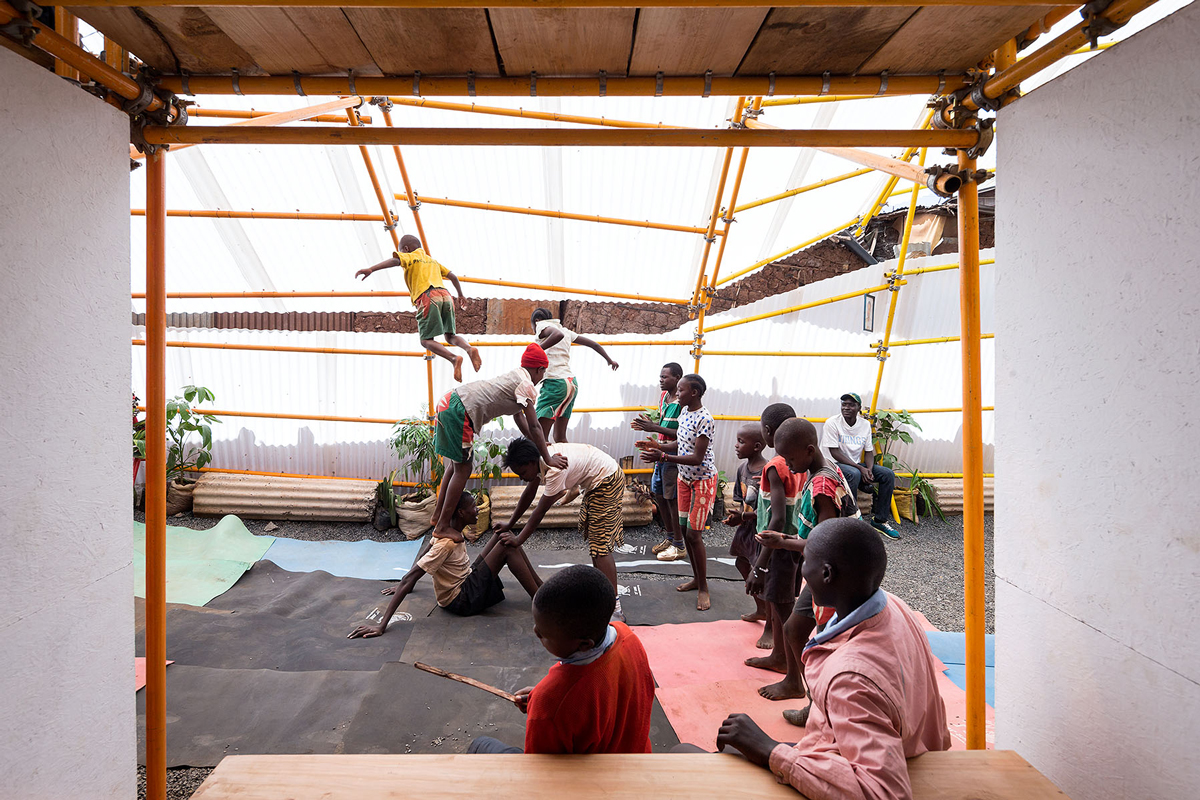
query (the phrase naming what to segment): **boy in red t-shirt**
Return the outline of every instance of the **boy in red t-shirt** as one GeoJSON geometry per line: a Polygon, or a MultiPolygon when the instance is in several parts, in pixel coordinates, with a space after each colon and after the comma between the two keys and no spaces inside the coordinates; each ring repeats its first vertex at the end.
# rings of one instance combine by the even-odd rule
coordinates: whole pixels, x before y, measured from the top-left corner
{"type": "MultiPolygon", "coordinates": [[[[624,623],[610,621],[616,603],[611,584],[602,572],[590,566],[579,565],[564,569],[543,583],[533,599],[534,632],[548,651],[558,659],[542,682],[516,692],[516,706],[528,716],[524,752],[542,754],[651,753],[649,731],[655,684],[645,651],[639,640],[624,623]]],[[[490,737],[479,737],[470,744],[469,753],[522,753],[490,737]]]]}

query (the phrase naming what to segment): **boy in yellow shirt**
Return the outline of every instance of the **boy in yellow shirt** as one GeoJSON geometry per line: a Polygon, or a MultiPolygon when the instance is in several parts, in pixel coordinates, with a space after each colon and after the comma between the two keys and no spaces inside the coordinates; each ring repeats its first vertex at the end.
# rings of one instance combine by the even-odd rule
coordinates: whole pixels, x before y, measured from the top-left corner
{"type": "Polygon", "coordinates": [[[394,253],[393,257],[371,267],[359,270],[354,277],[364,279],[376,271],[397,266],[403,267],[405,281],[415,308],[421,345],[430,352],[448,360],[453,364],[455,381],[462,382],[463,357],[454,355],[447,347],[435,339],[442,334],[447,343],[467,352],[476,373],[482,364],[477,349],[456,333],[453,303],[442,279],[448,278],[457,291],[460,308],[466,300],[457,277],[444,266],[429,256],[422,248],[420,240],[416,236],[406,235],[400,238],[400,249],[394,253]]]}

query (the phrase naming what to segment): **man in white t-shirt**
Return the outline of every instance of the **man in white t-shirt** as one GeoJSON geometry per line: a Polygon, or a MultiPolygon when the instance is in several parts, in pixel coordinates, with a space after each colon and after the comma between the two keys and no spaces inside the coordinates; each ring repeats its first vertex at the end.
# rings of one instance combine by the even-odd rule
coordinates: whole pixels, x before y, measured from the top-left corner
{"type": "Polygon", "coordinates": [[[841,395],[841,415],[827,418],[824,424],[820,446],[827,458],[837,462],[849,486],[852,496],[856,496],[861,484],[873,489],[872,515],[863,518],[882,533],[893,539],[899,539],[899,532],[887,518],[895,485],[894,471],[874,463],[871,423],[860,415],[862,399],[856,392],[841,395]]]}
{"type": "MultiPolygon", "coordinates": [[[[587,542],[593,565],[606,575],[617,595],[617,573],[613,551],[623,543],[623,525],[622,502],[626,488],[625,474],[616,461],[601,449],[583,443],[556,443],[549,446],[551,453],[564,456],[569,464],[564,468],[543,468],[536,445],[528,439],[518,438],[509,444],[504,463],[527,484],[510,519],[493,527],[505,545],[520,546],[537,528],[548,510],[569,492],[583,492],[579,516],[579,527],[587,542]],[[512,531],[537,494],[539,487],[543,487],[542,496],[518,534],[514,535],[512,531]]],[[[614,618],[624,620],[618,596],[614,618]]]]}

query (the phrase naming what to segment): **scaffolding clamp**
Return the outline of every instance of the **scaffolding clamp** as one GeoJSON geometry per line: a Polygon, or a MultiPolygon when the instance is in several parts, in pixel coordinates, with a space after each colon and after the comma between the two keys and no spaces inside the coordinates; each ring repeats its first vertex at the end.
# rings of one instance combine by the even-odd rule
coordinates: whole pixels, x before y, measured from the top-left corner
{"type": "Polygon", "coordinates": [[[876,351],[876,359],[882,363],[886,361],[889,356],[889,348],[881,341],[874,344],[874,347],[876,351]]]}
{"type": "Polygon", "coordinates": [[[884,277],[887,281],[889,291],[894,292],[898,292],[900,288],[905,282],[902,276],[895,270],[885,274],[884,277]]]}
{"type": "Polygon", "coordinates": [[[140,88],[139,97],[124,101],[120,107],[130,116],[130,142],[142,153],[151,154],[163,149],[169,149],[169,145],[152,145],[145,141],[143,133],[144,128],[149,125],[164,126],[182,126],[188,123],[187,107],[194,102],[182,100],[172,92],[157,89],[157,73],[144,66],[134,77],[140,88]],[[163,104],[158,110],[148,113],[147,108],[156,98],[163,104]]]}
{"type": "Polygon", "coordinates": [[[1097,47],[1099,37],[1110,34],[1121,27],[1126,23],[1117,23],[1102,15],[1112,3],[1112,0],[1093,0],[1080,9],[1081,16],[1085,19],[1086,23],[1081,30],[1087,36],[1092,50],[1097,47]]]}
{"type": "Polygon", "coordinates": [[[42,7],[27,0],[11,0],[10,5],[21,15],[14,18],[8,23],[0,27],[0,32],[14,38],[20,39],[24,47],[30,47],[33,39],[37,32],[37,27],[33,24],[43,11],[42,7]]]}
{"type": "Polygon", "coordinates": [[[390,232],[396,230],[398,223],[398,217],[393,210],[387,208],[387,215],[390,220],[390,224],[386,223],[383,226],[384,230],[390,232]]]}
{"type": "Polygon", "coordinates": [[[371,98],[370,103],[378,107],[383,111],[390,112],[394,107],[392,102],[388,96],[376,96],[371,98]]]}
{"type": "Polygon", "coordinates": [[[701,333],[697,330],[694,335],[693,340],[693,346],[689,354],[693,359],[698,360],[702,358],[702,346],[705,343],[701,333]]]}

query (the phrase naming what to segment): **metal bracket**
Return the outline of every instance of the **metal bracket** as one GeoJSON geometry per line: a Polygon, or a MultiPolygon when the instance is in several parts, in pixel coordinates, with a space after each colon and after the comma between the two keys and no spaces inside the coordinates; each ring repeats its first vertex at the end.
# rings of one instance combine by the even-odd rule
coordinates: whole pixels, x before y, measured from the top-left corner
{"type": "Polygon", "coordinates": [[[704,89],[702,95],[703,98],[709,98],[711,94],[713,72],[711,69],[706,71],[704,78],[704,89]]]}
{"type": "Polygon", "coordinates": [[[889,75],[888,70],[884,69],[880,74],[880,86],[878,91],[875,96],[883,95],[887,90],[889,79],[889,75]]]}
{"type": "Polygon", "coordinates": [[[384,231],[394,231],[398,224],[398,217],[392,209],[388,209],[387,212],[392,223],[383,225],[384,231]]]}
{"type": "Polygon", "coordinates": [[[884,277],[886,278],[888,285],[888,290],[892,292],[898,292],[900,289],[902,284],[903,278],[894,271],[885,274],[884,277]]]}
{"type": "Polygon", "coordinates": [[[294,88],[298,96],[306,96],[306,95],[301,86],[301,77],[299,71],[293,70],[292,72],[294,88]]]}
{"type": "Polygon", "coordinates": [[[885,362],[889,355],[889,348],[884,346],[882,341],[875,344],[874,346],[876,350],[876,358],[880,363],[885,362]]]}
{"type": "Polygon", "coordinates": [[[0,28],[0,32],[12,37],[20,39],[24,47],[31,47],[33,37],[37,35],[37,27],[33,22],[41,15],[43,8],[27,0],[15,0],[11,4],[14,9],[20,13],[21,17],[15,17],[8,23],[0,28]]]}
{"type": "Polygon", "coordinates": [[[934,94],[938,96],[942,95],[946,85],[946,71],[941,69],[938,73],[939,81],[938,87],[934,94]]]}
{"type": "Polygon", "coordinates": [[[238,96],[243,96],[243,93],[240,88],[240,76],[237,68],[231,68],[231,82],[234,93],[238,96]]]}
{"type": "Polygon", "coordinates": [[[654,97],[661,97],[663,93],[664,72],[658,71],[655,76],[656,85],[654,97]]]}
{"type": "Polygon", "coordinates": [[[390,98],[384,95],[372,97],[370,104],[378,107],[383,111],[390,112],[394,106],[390,98]]]}
{"type": "Polygon", "coordinates": [[[537,75],[536,71],[531,71],[530,76],[530,97],[537,97],[537,75]]]}
{"type": "Polygon", "coordinates": [[[831,73],[827,71],[822,74],[822,87],[818,96],[823,96],[829,93],[831,82],[831,73]]]}
{"type": "Polygon", "coordinates": [[[776,72],[773,71],[768,74],[768,86],[767,97],[770,97],[774,95],[776,78],[776,72]]]}
{"type": "Polygon", "coordinates": [[[190,73],[185,69],[181,69],[181,90],[183,94],[190,95],[194,94],[190,90],[189,84],[190,78],[190,73]]]}
{"type": "Polygon", "coordinates": [[[704,237],[704,241],[710,245],[715,243],[717,238],[715,234],[709,238],[708,236],[704,237]]]}
{"type": "Polygon", "coordinates": [[[409,209],[414,212],[418,211],[421,208],[422,204],[419,200],[417,202],[408,204],[409,209]]]}
{"type": "Polygon", "coordinates": [[[358,95],[356,88],[356,80],[353,69],[347,69],[348,77],[348,86],[351,95],[358,95]]]}
{"type": "Polygon", "coordinates": [[[1121,27],[1126,23],[1116,23],[1102,15],[1108,8],[1114,0],[1093,0],[1081,8],[1080,12],[1086,22],[1081,31],[1086,34],[1092,49],[1096,48],[1100,36],[1108,35],[1121,27]]]}
{"type": "Polygon", "coordinates": [[[599,70],[599,97],[604,98],[607,92],[607,74],[605,70],[599,70]]]}
{"type": "Polygon", "coordinates": [[[468,95],[471,97],[476,97],[475,74],[473,71],[468,71],[467,76],[468,95]]]}
{"type": "MultiPolygon", "coordinates": [[[[976,159],[983,155],[990,147],[994,139],[994,118],[987,118],[985,119],[976,119],[973,126],[980,136],[976,144],[967,150],[967,156],[972,159],[976,159]]],[[[964,181],[968,180],[970,176],[962,175],[964,181]]]]}

